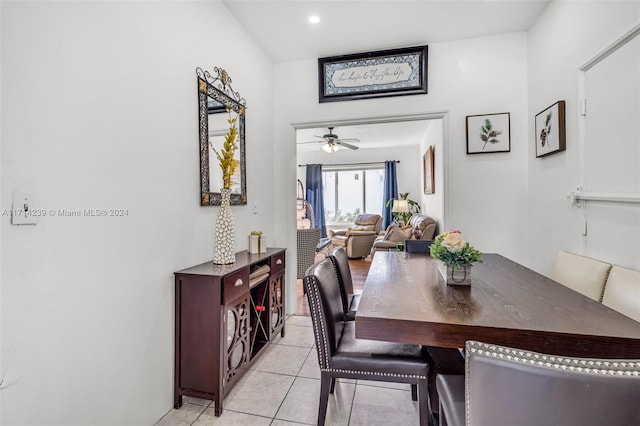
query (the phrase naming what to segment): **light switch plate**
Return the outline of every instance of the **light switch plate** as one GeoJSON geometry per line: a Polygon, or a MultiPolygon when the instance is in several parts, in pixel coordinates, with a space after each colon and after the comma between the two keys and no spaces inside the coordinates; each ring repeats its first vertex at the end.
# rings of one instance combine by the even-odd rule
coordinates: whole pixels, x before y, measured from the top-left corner
{"type": "Polygon", "coordinates": [[[14,190],[12,195],[12,200],[11,223],[14,225],[33,225],[37,224],[38,216],[31,213],[36,209],[36,192],[20,191],[14,190]]]}

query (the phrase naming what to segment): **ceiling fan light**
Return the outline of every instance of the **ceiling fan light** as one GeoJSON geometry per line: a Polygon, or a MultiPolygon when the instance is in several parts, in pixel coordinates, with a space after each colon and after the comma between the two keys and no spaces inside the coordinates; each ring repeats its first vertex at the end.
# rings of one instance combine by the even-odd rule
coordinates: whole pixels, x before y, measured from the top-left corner
{"type": "Polygon", "coordinates": [[[341,149],[341,147],[337,144],[333,142],[327,142],[322,146],[322,150],[328,153],[336,152],[337,151],[341,149]]]}

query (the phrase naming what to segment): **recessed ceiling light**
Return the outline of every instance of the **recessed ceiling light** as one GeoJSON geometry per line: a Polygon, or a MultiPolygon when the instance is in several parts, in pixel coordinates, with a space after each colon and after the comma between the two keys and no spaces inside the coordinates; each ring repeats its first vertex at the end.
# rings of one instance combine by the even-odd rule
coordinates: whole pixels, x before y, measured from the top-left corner
{"type": "Polygon", "coordinates": [[[308,18],[309,23],[316,24],[320,22],[320,17],[315,15],[313,15],[308,18]]]}

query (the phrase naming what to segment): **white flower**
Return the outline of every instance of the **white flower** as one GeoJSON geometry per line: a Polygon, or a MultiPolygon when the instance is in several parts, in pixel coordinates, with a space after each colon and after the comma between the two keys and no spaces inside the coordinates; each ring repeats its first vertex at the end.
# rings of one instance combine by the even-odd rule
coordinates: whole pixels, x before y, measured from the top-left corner
{"type": "Polygon", "coordinates": [[[460,232],[453,231],[446,234],[446,235],[442,241],[442,246],[446,248],[449,252],[456,253],[461,252],[464,248],[466,243],[460,232]]]}

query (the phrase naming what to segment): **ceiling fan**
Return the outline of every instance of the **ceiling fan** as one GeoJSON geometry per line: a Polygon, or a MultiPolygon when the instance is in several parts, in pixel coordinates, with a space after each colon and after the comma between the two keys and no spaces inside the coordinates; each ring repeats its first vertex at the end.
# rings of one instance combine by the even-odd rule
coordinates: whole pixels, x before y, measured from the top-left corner
{"type": "Polygon", "coordinates": [[[361,140],[354,138],[350,138],[340,139],[338,135],[333,133],[334,127],[328,127],[329,133],[322,136],[314,136],[323,140],[319,141],[307,142],[301,142],[301,144],[310,143],[319,143],[324,142],[322,149],[323,150],[328,153],[337,151],[343,147],[348,149],[357,150],[359,147],[346,142],[358,142],[361,140]]]}

